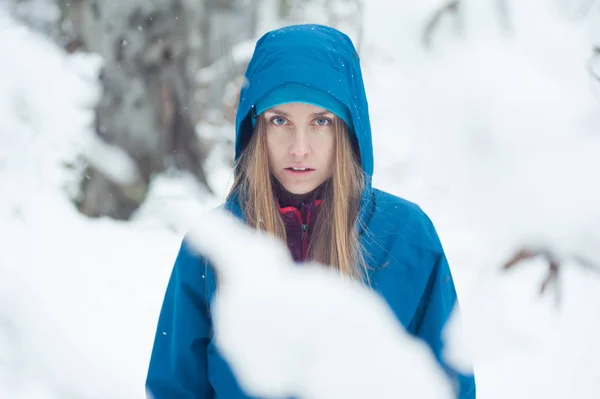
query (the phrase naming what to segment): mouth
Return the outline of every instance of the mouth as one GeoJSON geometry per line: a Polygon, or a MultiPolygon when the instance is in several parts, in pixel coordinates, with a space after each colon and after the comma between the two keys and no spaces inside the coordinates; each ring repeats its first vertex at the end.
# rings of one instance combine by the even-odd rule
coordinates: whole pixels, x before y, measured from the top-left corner
{"type": "Polygon", "coordinates": [[[304,167],[288,167],[290,168],[285,168],[285,170],[291,173],[296,174],[307,174],[314,171],[315,170],[310,168],[304,167]]]}

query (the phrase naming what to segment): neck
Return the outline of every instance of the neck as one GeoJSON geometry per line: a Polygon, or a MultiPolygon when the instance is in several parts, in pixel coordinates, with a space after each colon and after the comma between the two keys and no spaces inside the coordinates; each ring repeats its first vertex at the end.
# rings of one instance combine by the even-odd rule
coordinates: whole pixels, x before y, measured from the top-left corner
{"type": "Polygon", "coordinates": [[[323,189],[326,183],[324,183],[318,187],[311,191],[307,193],[299,194],[292,193],[285,189],[277,180],[273,178],[272,182],[274,193],[279,203],[279,207],[284,207],[293,206],[299,208],[305,203],[317,200],[318,199],[322,199],[323,189]]]}

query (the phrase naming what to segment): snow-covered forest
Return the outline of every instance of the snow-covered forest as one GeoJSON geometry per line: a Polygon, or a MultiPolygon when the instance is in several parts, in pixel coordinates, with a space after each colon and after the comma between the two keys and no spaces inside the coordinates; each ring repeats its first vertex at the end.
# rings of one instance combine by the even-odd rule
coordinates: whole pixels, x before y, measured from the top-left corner
{"type": "MultiPolygon", "coordinates": [[[[393,323],[379,300],[310,268],[292,276],[277,247],[224,220],[199,222],[199,217],[222,202],[232,179],[234,109],[245,66],[257,40],[265,31],[291,23],[314,22],[335,26],[349,34],[360,53],[372,121],[375,156],[374,186],[418,203],[434,221],[449,259],[462,308],[462,329],[451,322],[446,332],[448,358],[458,369],[474,368],[479,398],[598,398],[600,389],[600,249],[600,3],[593,0],[264,0],[260,1],[122,0],[0,0],[0,398],[37,399],[145,398],[144,383],[161,302],[182,237],[187,232],[230,273],[241,260],[231,252],[231,236],[247,251],[241,261],[254,263],[266,290],[252,311],[304,312],[301,285],[312,286],[324,305],[315,311],[329,311],[328,292],[350,298],[337,319],[321,328],[335,330],[346,312],[364,311],[367,322],[355,337],[377,337],[391,349],[377,362],[397,371],[389,381],[368,372],[360,379],[343,380],[354,372],[345,361],[323,372],[333,388],[325,392],[317,382],[302,388],[306,398],[347,398],[377,382],[392,397],[444,397],[448,389],[429,357],[393,323]],[[275,269],[262,266],[266,257],[275,269]],[[438,385],[424,386],[439,377],[438,385]],[[516,255],[514,267],[505,267],[516,255]]],[[[221,302],[221,326],[229,332],[229,351],[250,386],[276,398],[278,384],[255,372],[236,351],[260,342],[284,350],[285,340],[237,335],[243,323],[235,318],[238,303],[235,289],[221,302]]],[[[313,338],[327,363],[330,333],[313,338]]],[[[356,360],[364,369],[375,358],[364,354],[356,360]]],[[[245,284],[241,275],[236,285],[242,292],[245,284]]]]}

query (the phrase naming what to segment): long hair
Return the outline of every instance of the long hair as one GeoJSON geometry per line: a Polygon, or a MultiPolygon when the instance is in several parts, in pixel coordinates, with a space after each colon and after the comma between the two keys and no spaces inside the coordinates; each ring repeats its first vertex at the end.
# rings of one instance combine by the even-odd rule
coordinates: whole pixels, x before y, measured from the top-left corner
{"type": "MultiPolygon", "coordinates": [[[[365,183],[359,157],[353,147],[347,125],[336,116],[334,123],[334,159],[332,176],[323,186],[323,200],[319,208],[319,213],[310,242],[309,259],[331,267],[348,277],[359,280],[367,276],[365,263],[359,239],[357,226],[363,188],[365,183]]],[[[249,226],[269,233],[286,243],[286,231],[274,192],[268,158],[266,138],[266,123],[263,117],[259,117],[253,134],[234,167],[235,178],[227,199],[237,198],[249,226]]]]}

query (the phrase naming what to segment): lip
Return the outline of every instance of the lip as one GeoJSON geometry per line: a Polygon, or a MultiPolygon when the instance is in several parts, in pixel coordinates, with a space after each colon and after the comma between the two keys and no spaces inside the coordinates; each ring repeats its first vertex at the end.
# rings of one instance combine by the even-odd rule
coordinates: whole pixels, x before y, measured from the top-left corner
{"type": "Polygon", "coordinates": [[[303,166],[300,168],[306,168],[306,170],[293,170],[292,167],[286,168],[284,169],[286,173],[288,173],[297,176],[303,175],[307,175],[315,171],[315,170],[310,168],[304,167],[303,166]]]}

